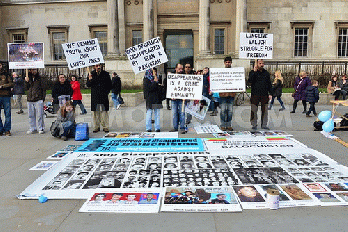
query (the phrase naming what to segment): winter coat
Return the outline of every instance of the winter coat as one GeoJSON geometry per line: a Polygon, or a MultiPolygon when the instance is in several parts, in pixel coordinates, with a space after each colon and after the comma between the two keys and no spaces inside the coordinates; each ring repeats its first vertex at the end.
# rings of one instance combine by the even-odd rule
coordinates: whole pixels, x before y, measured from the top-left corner
{"type": "Polygon", "coordinates": [[[272,96],[275,97],[281,97],[282,93],[282,82],[279,80],[277,80],[277,83],[273,84],[272,85],[272,96]]]}
{"type": "Polygon", "coordinates": [[[112,87],[112,84],[110,76],[108,72],[104,71],[105,70],[100,71],[99,76],[95,70],[91,71],[92,79],[87,81],[87,86],[91,88],[91,111],[109,111],[109,101],[108,94],[109,94],[112,87]],[[102,105],[102,109],[99,108],[98,105],[102,105]]]}
{"type": "Polygon", "coordinates": [[[343,84],[343,80],[341,80],[338,85],[340,89],[341,87],[341,90],[348,91],[348,79],[345,84],[343,84]]]}
{"type": "Polygon", "coordinates": [[[206,97],[208,97],[210,89],[210,81],[209,72],[205,74],[203,74],[203,88],[202,95],[206,97]]]}
{"type": "Polygon", "coordinates": [[[310,81],[309,77],[304,77],[302,80],[300,77],[296,77],[295,82],[295,87],[294,85],[295,92],[293,96],[295,100],[306,100],[306,88],[311,85],[311,79],[310,81]]]}
{"type": "Polygon", "coordinates": [[[272,90],[272,86],[269,72],[267,70],[263,69],[261,70],[263,71],[256,71],[256,72],[253,70],[250,71],[249,76],[248,82],[251,83],[251,95],[256,96],[266,96],[270,95],[272,90]]]}
{"type": "Polygon", "coordinates": [[[59,100],[58,97],[64,95],[69,95],[71,97],[73,94],[73,90],[71,86],[69,81],[65,81],[64,84],[61,84],[58,80],[53,87],[52,92],[53,104],[59,104],[59,100]]]}
{"type": "Polygon", "coordinates": [[[318,87],[314,86],[308,86],[306,89],[305,94],[307,103],[308,102],[318,102],[319,98],[319,94],[318,87]]]}
{"type": "Polygon", "coordinates": [[[38,73],[34,75],[30,73],[29,74],[29,82],[24,82],[26,83],[26,87],[28,90],[27,97],[27,101],[30,102],[36,102],[40,100],[45,100],[46,92],[46,84],[44,80],[38,73]]]}
{"type": "Polygon", "coordinates": [[[14,84],[11,77],[5,73],[1,73],[0,76],[0,87],[1,85],[0,92],[0,97],[10,97],[12,96],[12,92],[11,89],[14,85],[14,84]]]}
{"type": "Polygon", "coordinates": [[[113,92],[116,96],[117,95],[121,93],[121,80],[119,76],[117,75],[114,77],[112,77],[112,94],[113,92]]]}
{"type": "Polygon", "coordinates": [[[80,88],[80,84],[79,81],[71,81],[70,84],[73,91],[72,98],[72,100],[78,101],[76,100],[82,100],[82,96],[80,88]]]}
{"type": "Polygon", "coordinates": [[[24,82],[23,78],[19,77],[15,77],[13,80],[14,83],[13,92],[14,95],[21,95],[25,94],[25,89],[24,82]]]}
{"type": "Polygon", "coordinates": [[[146,109],[159,109],[163,108],[162,101],[162,86],[160,86],[158,82],[152,81],[151,83],[150,79],[149,79],[145,77],[143,81],[144,89],[144,93],[146,93],[146,109]]]}

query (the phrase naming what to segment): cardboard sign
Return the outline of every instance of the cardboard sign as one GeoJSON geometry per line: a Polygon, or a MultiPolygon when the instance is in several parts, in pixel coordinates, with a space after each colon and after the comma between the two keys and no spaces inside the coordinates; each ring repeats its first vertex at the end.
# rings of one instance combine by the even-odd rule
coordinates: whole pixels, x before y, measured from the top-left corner
{"type": "Polygon", "coordinates": [[[42,43],[24,43],[18,44],[14,43],[10,43],[9,42],[8,47],[9,69],[21,69],[40,68],[44,68],[44,44],[42,43]]]}
{"type": "Polygon", "coordinates": [[[272,59],[273,57],[273,34],[257,33],[240,33],[240,41],[239,58],[242,59],[272,59]]]}
{"type": "Polygon", "coordinates": [[[86,40],[69,43],[62,44],[62,45],[68,66],[69,69],[72,70],[76,69],[95,65],[100,63],[104,63],[103,55],[102,55],[97,38],[94,39],[86,40]]]}
{"type": "Polygon", "coordinates": [[[203,75],[197,75],[177,74],[168,74],[167,79],[167,93],[166,97],[169,98],[177,99],[194,100],[201,100],[202,98],[203,80],[203,75]]]}
{"type": "Polygon", "coordinates": [[[129,48],[125,51],[132,66],[132,68],[135,74],[137,74],[146,70],[167,62],[168,60],[167,56],[162,45],[161,41],[159,37],[157,37],[140,44],[134,46],[129,48]]]}
{"type": "Polygon", "coordinates": [[[245,90],[245,75],[244,68],[242,67],[239,67],[235,68],[211,68],[210,71],[210,90],[213,92],[244,92],[245,90]]]}

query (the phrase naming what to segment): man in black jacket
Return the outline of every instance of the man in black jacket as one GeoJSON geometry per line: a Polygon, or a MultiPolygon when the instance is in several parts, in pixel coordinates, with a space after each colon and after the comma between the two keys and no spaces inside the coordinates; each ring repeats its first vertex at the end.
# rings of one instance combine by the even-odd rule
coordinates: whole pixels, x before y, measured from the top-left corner
{"type": "Polygon", "coordinates": [[[272,86],[271,84],[270,75],[268,71],[264,69],[264,62],[261,58],[255,61],[254,69],[250,71],[248,80],[251,84],[251,115],[250,119],[253,131],[257,129],[257,116],[258,106],[261,102],[261,128],[264,129],[269,130],[268,125],[267,127],[268,121],[268,113],[267,106],[268,102],[271,97],[271,90],[272,86]]]}
{"type": "Polygon", "coordinates": [[[101,64],[94,65],[94,70],[90,73],[88,78],[87,85],[89,87],[91,87],[91,108],[93,120],[93,133],[97,133],[100,129],[100,124],[103,128],[103,131],[107,133],[109,132],[109,117],[108,113],[109,109],[109,104],[108,95],[112,87],[111,79],[109,73],[101,69],[101,64]]]}

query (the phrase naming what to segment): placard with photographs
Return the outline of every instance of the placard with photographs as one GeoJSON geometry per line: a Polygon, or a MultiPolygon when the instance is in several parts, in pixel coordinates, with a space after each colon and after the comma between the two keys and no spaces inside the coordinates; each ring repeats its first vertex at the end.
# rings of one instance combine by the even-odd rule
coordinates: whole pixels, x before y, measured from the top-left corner
{"type": "Polygon", "coordinates": [[[57,151],[57,152],[48,157],[47,158],[47,159],[60,160],[62,159],[67,155],[73,152],[63,151],[57,151]]]}
{"type": "Polygon", "coordinates": [[[211,100],[208,98],[204,96],[202,96],[202,100],[192,100],[187,103],[185,107],[185,111],[195,117],[200,120],[204,120],[205,117],[209,107],[211,100]]]}
{"type": "Polygon", "coordinates": [[[103,137],[108,138],[178,138],[178,132],[143,132],[139,133],[129,132],[109,132],[103,137]]]}
{"type": "Polygon", "coordinates": [[[83,205],[78,212],[98,212],[121,213],[159,213],[161,193],[160,191],[155,192],[147,190],[131,191],[127,190],[123,191],[118,190],[116,191],[105,191],[94,193],[83,205]]]}
{"type": "Polygon", "coordinates": [[[344,193],[348,193],[348,187],[346,184],[342,183],[303,183],[304,186],[317,198],[320,203],[321,206],[342,205],[347,205],[348,203],[344,198],[344,193]]]}
{"type": "Polygon", "coordinates": [[[43,170],[45,171],[53,167],[58,161],[41,161],[41,162],[37,164],[28,170],[43,170]]]}
{"type": "Polygon", "coordinates": [[[204,148],[202,140],[198,138],[121,138],[117,139],[107,138],[101,139],[91,139],[84,143],[76,152],[135,152],[139,151],[144,152],[173,152],[200,151],[204,151],[204,148]]]}
{"type": "Polygon", "coordinates": [[[241,205],[243,209],[257,209],[266,208],[266,201],[265,199],[256,188],[254,185],[246,185],[242,186],[234,186],[233,188],[237,195],[241,205]]]}
{"type": "Polygon", "coordinates": [[[232,188],[228,187],[167,187],[165,190],[165,194],[163,198],[162,203],[161,211],[188,212],[237,212],[242,211],[241,207],[232,188]]]}

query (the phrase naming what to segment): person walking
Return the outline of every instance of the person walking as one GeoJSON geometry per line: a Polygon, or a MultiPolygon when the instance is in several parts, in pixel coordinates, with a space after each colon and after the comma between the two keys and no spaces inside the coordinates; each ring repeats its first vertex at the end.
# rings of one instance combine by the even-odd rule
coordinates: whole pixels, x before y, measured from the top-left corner
{"type": "Polygon", "coordinates": [[[73,91],[72,98],[72,100],[74,108],[75,110],[76,105],[79,105],[81,111],[81,115],[87,114],[87,110],[85,108],[83,103],[82,102],[82,96],[80,86],[79,80],[78,82],[77,77],[76,75],[72,75],[70,84],[73,91]]]}
{"type": "Polygon", "coordinates": [[[155,130],[156,132],[160,132],[160,111],[163,107],[162,102],[162,87],[160,86],[156,68],[152,68],[154,69],[150,69],[146,70],[144,79],[143,84],[144,82],[144,91],[146,94],[146,128],[147,132],[151,132],[152,130],[152,116],[154,113],[154,122],[155,130]]]}
{"type": "Polygon", "coordinates": [[[295,113],[297,106],[298,101],[302,100],[303,107],[304,109],[302,113],[306,113],[307,111],[306,98],[306,94],[305,92],[307,87],[311,85],[311,81],[306,72],[302,71],[299,75],[295,80],[295,84],[294,87],[295,91],[293,94],[294,101],[293,106],[293,110],[289,113],[295,113]]]}
{"type": "Polygon", "coordinates": [[[44,120],[44,114],[43,107],[46,94],[46,85],[44,80],[38,73],[37,69],[28,69],[28,76],[25,77],[25,83],[28,90],[27,97],[27,102],[29,121],[29,125],[30,127],[26,134],[32,134],[37,133],[37,129],[39,130],[39,134],[43,134],[45,129],[44,120]],[[36,127],[36,116],[38,121],[38,125],[36,127]]]}
{"type": "Polygon", "coordinates": [[[59,101],[59,97],[64,95],[70,97],[70,99],[66,99],[70,101],[73,94],[73,90],[70,83],[64,74],[59,74],[58,79],[58,81],[56,81],[52,89],[52,101],[55,114],[59,110],[60,106],[60,104],[64,104],[66,102],[61,102],[59,101]]]}
{"type": "Polygon", "coordinates": [[[90,73],[88,77],[87,86],[91,88],[91,108],[93,120],[93,133],[97,133],[100,129],[100,124],[103,128],[103,131],[107,133],[109,132],[109,117],[108,113],[109,109],[109,102],[108,95],[112,87],[111,79],[109,73],[103,70],[102,69],[101,64],[96,64],[98,65],[94,65],[94,70],[90,73]]]}
{"type": "Polygon", "coordinates": [[[261,128],[264,129],[269,130],[268,125],[267,127],[268,121],[268,114],[267,105],[272,96],[271,95],[272,83],[271,85],[270,75],[268,71],[264,69],[264,61],[261,59],[257,59],[254,66],[253,70],[250,71],[249,76],[248,82],[251,83],[251,113],[250,120],[253,130],[257,130],[257,116],[258,106],[261,102],[261,128]]]}
{"type": "Polygon", "coordinates": [[[11,136],[11,98],[12,96],[11,89],[14,85],[8,73],[3,67],[1,63],[0,64],[0,136],[4,134],[7,136],[11,136]],[[1,118],[1,109],[5,110],[4,111],[5,119],[4,125],[1,118]]]}
{"type": "Polygon", "coordinates": [[[115,72],[113,72],[112,77],[112,98],[114,105],[114,107],[116,110],[119,109],[121,104],[120,103],[118,100],[118,98],[121,92],[121,80],[117,73],[115,72]]]}
{"type": "Polygon", "coordinates": [[[285,108],[284,104],[281,98],[282,93],[283,79],[280,69],[275,72],[275,78],[272,84],[272,99],[271,101],[268,109],[271,110],[274,103],[275,97],[278,100],[281,106],[281,110],[280,108],[279,111],[283,111],[285,108]]]}
{"type": "Polygon", "coordinates": [[[14,94],[15,101],[19,108],[19,109],[20,110],[15,113],[20,114],[25,113],[23,112],[22,99],[22,95],[26,93],[25,92],[24,82],[23,78],[19,76],[16,72],[13,72],[12,75],[14,85],[13,90],[13,96],[14,94]]]}
{"type": "Polygon", "coordinates": [[[318,116],[317,115],[315,107],[315,103],[319,101],[319,97],[318,82],[317,80],[313,80],[312,83],[312,85],[307,87],[305,92],[306,100],[309,104],[310,106],[308,112],[306,112],[306,117],[310,117],[311,112],[313,112],[314,116],[318,116]]]}

